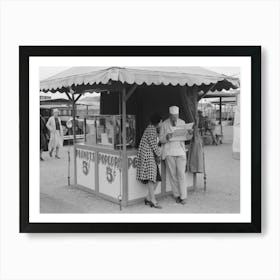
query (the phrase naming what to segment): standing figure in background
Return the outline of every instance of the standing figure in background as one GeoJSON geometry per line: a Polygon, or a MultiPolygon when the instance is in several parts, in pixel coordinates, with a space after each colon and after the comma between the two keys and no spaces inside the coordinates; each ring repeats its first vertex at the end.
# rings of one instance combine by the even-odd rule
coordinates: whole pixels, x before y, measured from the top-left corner
{"type": "MultiPolygon", "coordinates": [[[[200,132],[200,134],[203,138],[208,132],[210,134],[212,142],[212,144],[218,145],[221,140],[220,141],[220,136],[217,132],[215,121],[211,120],[208,116],[203,116],[202,111],[198,110],[198,117],[199,121],[198,124],[198,128],[200,132]]],[[[202,140],[205,141],[205,139],[202,140]]]]}
{"type": "Polygon", "coordinates": [[[170,182],[176,203],[185,204],[187,196],[187,187],[185,171],[186,169],[186,156],[185,141],[174,141],[170,140],[173,135],[173,127],[184,125],[186,121],[179,119],[179,109],[176,105],[169,108],[169,118],[163,122],[161,127],[159,139],[162,145],[162,158],[166,163],[166,172],[170,182]]]}
{"type": "Polygon", "coordinates": [[[157,136],[157,129],[161,122],[162,118],[158,114],[154,114],[150,119],[150,123],[145,130],[141,139],[137,155],[137,171],[136,178],[148,187],[148,195],[145,201],[145,205],[149,205],[152,207],[160,209],[162,208],[157,202],[155,196],[155,190],[157,186],[159,181],[161,181],[161,177],[158,165],[161,161],[160,156],[160,149],[158,145],[157,136]]]}
{"type": "Polygon", "coordinates": [[[50,132],[49,150],[49,154],[51,158],[54,150],[56,151],[55,157],[58,159],[60,159],[59,154],[59,148],[63,146],[63,130],[61,125],[61,121],[59,117],[58,118],[58,113],[59,113],[58,109],[54,109],[53,112],[53,116],[50,117],[46,125],[50,132]]]}
{"type": "Polygon", "coordinates": [[[43,156],[42,158],[43,151],[47,151],[48,149],[48,130],[46,126],[46,124],[44,119],[40,114],[40,160],[43,161],[44,161],[43,156]]]}

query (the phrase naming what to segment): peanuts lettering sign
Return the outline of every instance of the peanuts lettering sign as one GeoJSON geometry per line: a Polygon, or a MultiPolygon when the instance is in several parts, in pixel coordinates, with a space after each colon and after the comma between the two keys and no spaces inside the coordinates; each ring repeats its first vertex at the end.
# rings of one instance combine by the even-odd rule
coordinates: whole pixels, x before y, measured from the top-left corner
{"type": "Polygon", "coordinates": [[[93,162],[95,162],[95,153],[90,151],[82,150],[77,149],[76,152],[76,157],[82,159],[82,168],[83,174],[87,176],[89,173],[89,172],[91,165],[90,163],[93,162]]]}
{"type": "MultiPolygon", "coordinates": [[[[116,172],[120,172],[122,164],[121,165],[122,162],[120,157],[115,155],[102,153],[97,153],[92,151],[82,150],[77,149],[76,152],[76,157],[82,159],[82,164],[81,169],[82,167],[83,174],[87,176],[89,172],[91,166],[90,162],[95,162],[97,157],[97,164],[101,164],[106,166],[106,170],[105,175],[108,182],[111,183],[115,180],[116,174],[116,172]]],[[[128,169],[132,168],[136,168],[136,157],[129,157],[127,158],[128,164],[128,169]]]]}

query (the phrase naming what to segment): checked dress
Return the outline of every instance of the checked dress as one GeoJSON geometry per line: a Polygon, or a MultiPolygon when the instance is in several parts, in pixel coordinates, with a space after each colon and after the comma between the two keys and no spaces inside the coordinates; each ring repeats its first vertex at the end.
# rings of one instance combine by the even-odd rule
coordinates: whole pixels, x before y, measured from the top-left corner
{"type": "Polygon", "coordinates": [[[157,134],[156,127],[150,124],[145,130],[141,139],[137,155],[137,167],[136,178],[144,183],[148,183],[149,180],[155,183],[158,181],[161,181],[159,170],[158,166],[155,159],[155,156],[160,156],[160,150],[157,144],[157,134]]]}

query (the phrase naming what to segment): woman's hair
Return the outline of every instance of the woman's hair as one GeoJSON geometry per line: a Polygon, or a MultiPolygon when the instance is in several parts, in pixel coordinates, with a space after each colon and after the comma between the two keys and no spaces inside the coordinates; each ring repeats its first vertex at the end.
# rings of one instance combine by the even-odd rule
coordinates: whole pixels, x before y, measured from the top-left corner
{"type": "Polygon", "coordinates": [[[151,116],[150,121],[150,123],[153,125],[157,125],[162,119],[161,115],[157,114],[159,113],[155,113],[151,116]]]}

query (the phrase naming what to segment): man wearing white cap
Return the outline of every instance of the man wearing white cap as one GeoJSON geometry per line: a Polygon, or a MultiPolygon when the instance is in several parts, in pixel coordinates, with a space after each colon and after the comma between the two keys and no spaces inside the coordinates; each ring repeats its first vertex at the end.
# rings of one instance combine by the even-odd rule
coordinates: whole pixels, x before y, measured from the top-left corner
{"type": "Polygon", "coordinates": [[[174,127],[185,124],[185,122],[179,118],[179,109],[176,105],[169,108],[169,118],[162,123],[159,139],[162,144],[162,158],[166,163],[166,169],[172,189],[175,198],[177,203],[185,204],[187,196],[187,187],[185,174],[186,162],[186,154],[185,145],[184,141],[169,141],[171,140],[174,127]]]}
{"type": "Polygon", "coordinates": [[[54,150],[54,148],[56,152],[55,156],[58,160],[60,158],[59,155],[59,148],[62,147],[63,143],[63,130],[61,125],[61,121],[59,117],[58,118],[58,113],[59,113],[58,109],[54,109],[53,112],[53,116],[50,117],[46,125],[50,132],[50,139],[48,147],[49,149],[49,154],[51,158],[54,150]]]}

